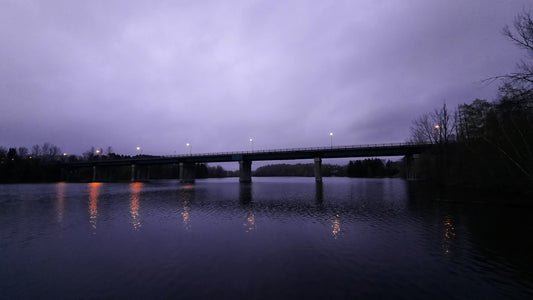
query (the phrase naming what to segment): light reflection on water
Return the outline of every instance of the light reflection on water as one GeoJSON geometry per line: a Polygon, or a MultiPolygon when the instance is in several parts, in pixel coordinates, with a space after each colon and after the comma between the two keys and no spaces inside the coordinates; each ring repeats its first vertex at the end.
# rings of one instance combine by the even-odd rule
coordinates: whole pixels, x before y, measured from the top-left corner
{"type": "Polygon", "coordinates": [[[401,179],[366,179],[326,178],[322,184],[315,184],[313,178],[255,178],[252,184],[239,184],[236,179],[199,180],[194,184],[180,184],[175,181],[157,181],[145,183],[68,183],[29,185],[0,185],[0,280],[5,298],[66,298],[200,298],[233,299],[247,297],[257,299],[324,298],[443,298],[508,298],[530,296],[533,290],[533,260],[529,254],[533,249],[529,233],[532,223],[525,210],[505,207],[476,206],[427,201],[434,195],[417,194],[401,179]],[[500,223],[494,224],[495,215],[500,223]]]}
{"type": "Polygon", "coordinates": [[[336,214],[332,222],[332,232],[334,239],[337,239],[341,231],[340,222],[340,216],[336,214]]]}
{"type": "Polygon", "coordinates": [[[443,240],[443,249],[445,254],[447,255],[451,253],[454,242],[456,235],[454,225],[453,216],[449,215],[446,215],[444,219],[443,225],[444,229],[443,240]]]}
{"type": "Polygon", "coordinates": [[[191,229],[191,212],[190,214],[191,206],[191,202],[194,196],[194,185],[192,184],[187,183],[182,186],[181,196],[182,200],[182,213],[181,213],[183,220],[183,226],[186,231],[190,231],[191,229]]]}
{"type": "Polygon", "coordinates": [[[141,221],[139,213],[140,199],[140,195],[143,184],[142,182],[134,182],[130,184],[131,194],[130,199],[131,197],[130,210],[132,222],[132,223],[134,230],[138,230],[141,226],[141,221]]]}
{"type": "Polygon", "coordinates": [[[63,218],[65,206],[65,192],[67,184],[68,183],[63,182],[59,182],[58,184],[57,182],[57,209],[56,207],[57,213],[57,219],[58,223],[62,223],[63,222],[63,218]]]}
{"type": "Polygon", "coordinates": [[[101,188],[102,184],[103,183],[97,182],[92,182],[94,183],[89,183],[89,221],[93,229],[97,229],[98,213],[98,203],[99,189],[101,188]]]}

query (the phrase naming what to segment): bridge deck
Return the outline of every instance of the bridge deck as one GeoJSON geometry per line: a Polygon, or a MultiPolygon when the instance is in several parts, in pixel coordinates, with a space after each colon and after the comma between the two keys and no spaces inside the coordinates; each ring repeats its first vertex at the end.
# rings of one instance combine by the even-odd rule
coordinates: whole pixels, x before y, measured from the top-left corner
{"type": "Polygon", "coordinates": [[[365,145],[309,148],[278,149],[251,151],[209,153],[172,156],[136,157],[121,159],[84,161],[67,163],[73,167],[96,166],[115,166],[136,164],[143,165],[168,164],[183,163],[201,163],[220,162],[243,161],[287,160],[322,158],[372,157],[397,156],[410,155],[419,153],[435,145],[431,144],[396,143],[394,144],[383,144],[365,145]]]}

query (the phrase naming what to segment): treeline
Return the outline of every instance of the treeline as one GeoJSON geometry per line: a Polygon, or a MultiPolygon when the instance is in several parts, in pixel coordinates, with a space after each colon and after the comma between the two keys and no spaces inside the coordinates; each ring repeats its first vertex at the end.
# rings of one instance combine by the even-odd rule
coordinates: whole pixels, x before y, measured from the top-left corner
{"type": "Polygon", "coordinates": [[[0,182],[35,182],[58,181],[61,176],[61,169],[57,163],[66,159],[59,147],[49,143],[45,143],[42,145],[34,145],[31,150],[25,147],[11,148],[0,147],[0,182]]]}
{"type": "Polygon", "coordinates": [[[446,105],[413,121],[411,129],[411,139],[415,142],[433,143],[437,145],[431,152],[423,154],[416,163],[417,176],[426,179],[428,182],[447,187],[464,187],[488,191],[502,191],[506,193],[533,193],[533,29],[533,21],[529,13],[523,13],[518,16],[514,25],[514,31],[506,27],[503,32],[512,41],[527,51],[529,60],[523,61],[518,72],[493,78],[491,80],[503,79],[496,101],[491,102],[478,99],[468,104],[459,105],[454,112],[449,112],[446,105]]]}
{"type": "MultiPolygon", "coordinates": [[[[256,169],[251,175],[261,177],[280,176],[289,176],[310,177],[314,176],[314,163],[308,164],[275,164],[263,166],[256,169]]],[[[332,165],[328,164],[322,164],[322,176],[328,177],[331,176],[346,176],[346,170],[345,166],[332,165]]]]}
{"type": "MultiPolygon", "coordinates": [[[[350,161],[348,165],[343,166],[339,165],[323,164],[322,167],[322,176],[326,177],[330,177],[334,176],[339,177],[364,177],[368,178],[385,177],[396,177],[400,176],[403,164],[402,162],[393,162],[389,160],[385,162],[380,159],[375,158],[373,159],[369,159],[350,161]]],[[[311,177],[315,176],[314,171],[314,163],[308,164],[273,164],[260,167],[255,171],[253,172],[253,176],[263,177],[276,176],[290,176],[311,177]]]]}
{"type": "Polygon", "coordinates": [[[449,140],[445,142],[441,139],[436,141],[437,147],[430,152],[422,154],[416,165],[418,176],[435,184],[446,186],[468,187],[476,189],[514,191],[518,192],[531,191],[533,184],[533,91],[529,90],[518,93],[506,91],[497,101],[491,102],[477,99],[470,104],[460,105],[455,113],[454,126],[454,134],[449,136],[449,140]]]}
{"type": "Polygon", "coordinates": [[[362,160],[350,161],[347,167],[346,172],[347,177],[362,177],[366,178],[381,177],[398,177],[403,169],[403,162],[394,162],[389,160],[384,163],[384,161],[380,159],[366,159],[362,160]]]}

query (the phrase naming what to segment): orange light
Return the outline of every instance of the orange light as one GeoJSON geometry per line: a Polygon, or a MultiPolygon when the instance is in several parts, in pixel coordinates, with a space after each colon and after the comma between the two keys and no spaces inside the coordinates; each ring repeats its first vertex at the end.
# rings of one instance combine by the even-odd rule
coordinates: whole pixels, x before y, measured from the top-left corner
{"type": "Polygon", "coordinates": [[[103,183],[97,182],[91,182],[93,183],[89,183],[90,192],[89,197],[89,220],[93,228],[96,229],[97,220],[98,214],[98,210],[97,205],[98,201],[99,189],[102,184],[103,183]]]}
{"type": "Polygon", "coordinates": [[[144,184],[141,182],[135,182],[130,184],[131,194],[130,212],[134,229],[137,229],[141,227],[140,214],[139,215],[140,201],[140,195],[141,189],[144,184]]]}

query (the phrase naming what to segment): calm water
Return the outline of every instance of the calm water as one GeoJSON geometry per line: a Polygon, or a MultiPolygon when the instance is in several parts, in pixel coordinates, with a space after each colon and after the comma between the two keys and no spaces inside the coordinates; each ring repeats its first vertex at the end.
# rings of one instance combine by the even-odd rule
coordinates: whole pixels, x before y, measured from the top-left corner
{"type": "Polygon", "coordinates": [[[325,178],[323,185],[316,185],[313,178],[254,178],[252,185],[240,185],[235,178],[199,180],[193,185],[180,184],[176,181],[161,181],[145,183],[75,183],[0,185],[0,298],[69,298],[290,299],[324,299],[366,297],[405,298],[465,298],[525,298],[533,296],[533,248],[531,208],[478,204],[456,204],[429,194],[420,193],[400,179],[367,179],[325,178]]]}

